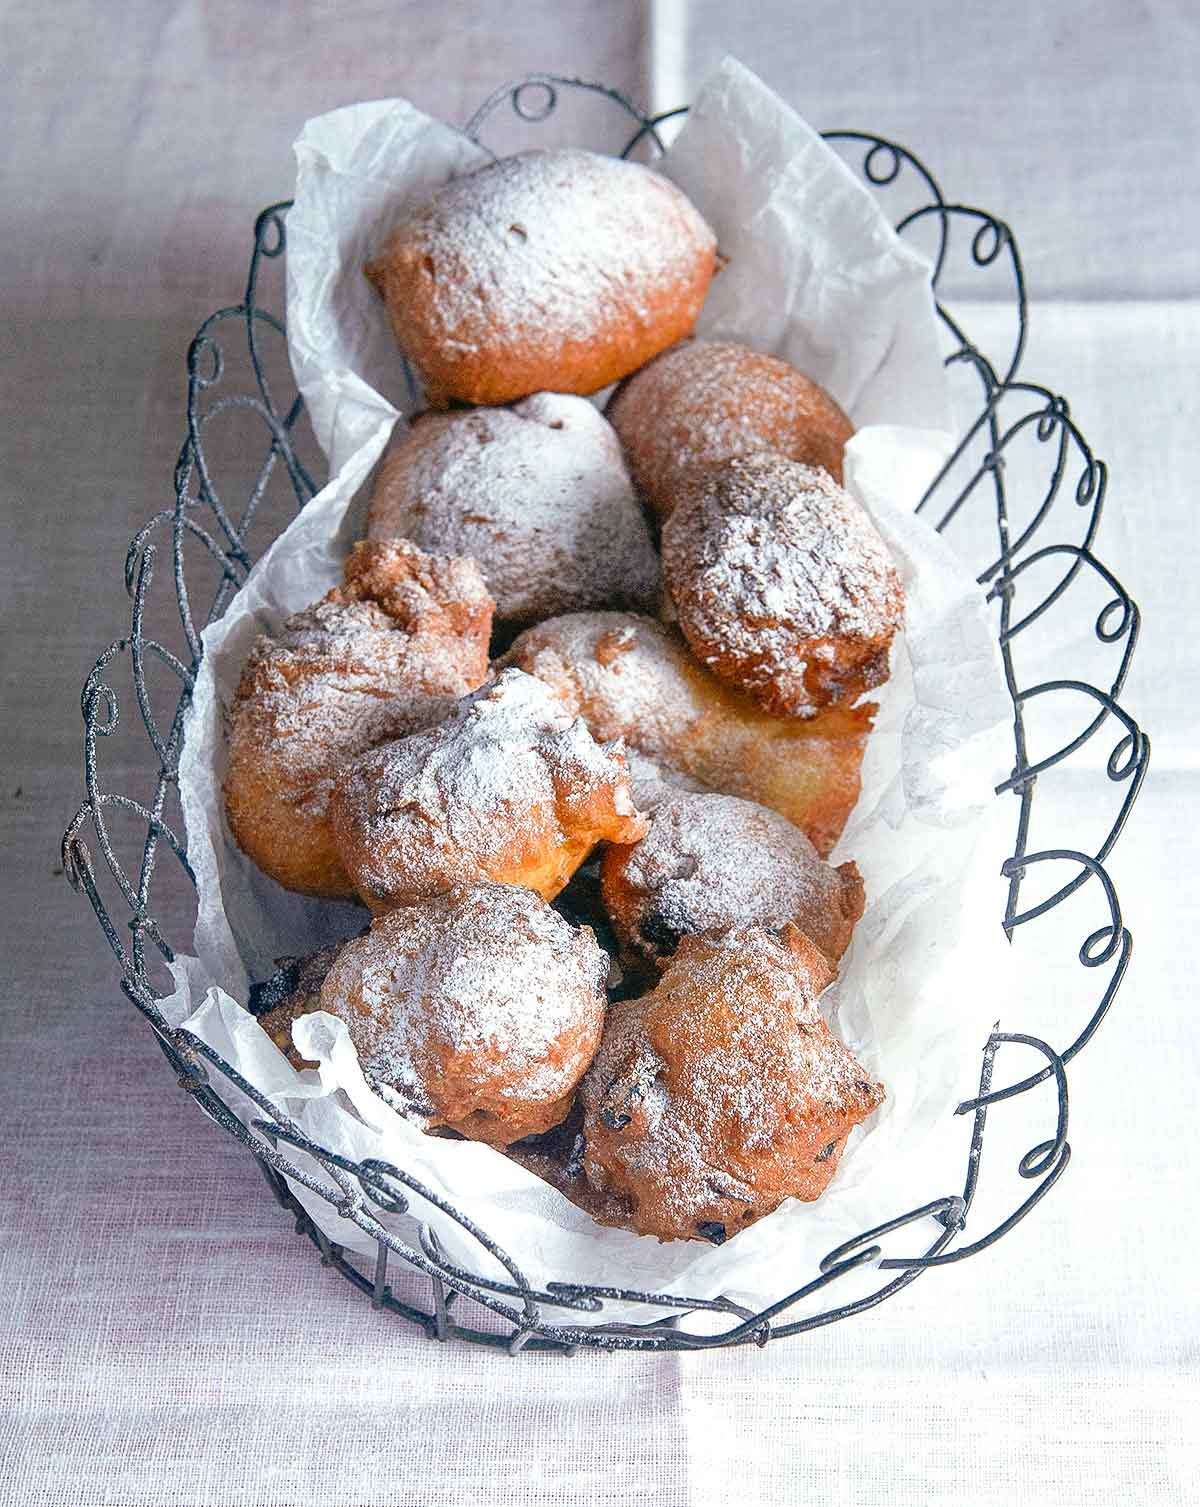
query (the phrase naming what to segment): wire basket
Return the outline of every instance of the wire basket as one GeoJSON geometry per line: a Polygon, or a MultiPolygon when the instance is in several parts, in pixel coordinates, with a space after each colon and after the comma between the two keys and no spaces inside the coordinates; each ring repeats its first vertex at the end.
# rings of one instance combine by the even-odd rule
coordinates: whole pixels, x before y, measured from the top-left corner
{"type": "MultiPolygon", "coordinates": [[[[1012,230],[992,213],[947,200],[930,172],[907,149],[869,132],[832,130],[824,134],[885,201],[901,236],[925,239],[951,366],[974,384],[976,413],[917,509],[976,553],[978,581],[996,605],[998,640],[1013,706],[1014,766],[996,796],[1013,804],[1015,837],[1002,871],[1009,887],[1001,922],[1009,936],[1060,907],[1087,885],[1101,896],[1105,920],[1082,940],[1078,957],[1090,982],[1082,1025],[1059,1047],[1034,1034],[996,1029],[983,1045],[977,1093],[953,1111],[971,1120],[963,1187],[891,1216],[830,1252],[812,1275],[758,1313],[731,1301],[556,1281],[535,1288],[509,1254],[469,1217],[391,1163],[350,1161],[317,1144],[198,1037],[170,1026],[157,1003],[170,991],[160,963],[174,958],[160,904],[164,864],[191,880],[178,817],[177,772],[184,720],[201,655],[200,631],[221,614],[253,564],[252,528],[261,533],[267,495],[282,492],[292,513],[318,491],[302,453],[302,399],[267,371],[282,364],[284,324],[260,302],[260,276],[285,251],[287,203],[274,204],[257,217],[245,297],[203,322],[187,353],[187,435],[176,467],[174,504],[153,516],[128,547],[124,582],[132,604],[130,632],[101,653],[83,688],[85,798],[63,837],[63,865],[72,886],[86,893],[119,965],[123,992],[144,1016],[180,1083],[203,1111],[251,1153],[301,1234],[378,1308],[408,1320],[439,1340],[464,1339],[518,1350],[681,1350],[758,1343],[806,1332],[877,1305],[935,1267],[970,1258],[995,1244],[1044,1198],[1068,1165],[1068,1066],[1097,1031],[1127,970],[1132,945],[1106,865],[1149,766],[1149,741],[1119,702],[1139,633],[1139,609],[1092,550],[1106,494],[1107,467],[1093,456],[1061,395],[1018,377],[1028,330],[1023,268],[1012,230]],[[979,1189],[988,1116],[999,1104],[1032,1104],[1046,1083],[1055,1127],[1020,1157],[1016,1172],[1031,1186],[970,1241],[964,1236],[979,1189]],[[1097,841],[1076,847],[1030,845],[1035,795],[1067,760],[1114,799],[1097,841]],[[119,726],[121,703],[112,682],[122,665],[128,671],[137,717],[151,745],[146,800],[114,793],[101,780],[99,751],[119,726]],[[216,475],[212,426],[234,415],[255,424],[261,461],[235,509],[216,475]],[[1010,318],[1011,336],[988,350],[947,305],[947,285],[972,291],[971,277],[987,278],[994,325],[997,289],[1010,318]],[[505,1275],[486,1277],[450,1263],[422,1210],[434,1207],[471,1236],[505,1275]],[[373,1261],[332,1244],[290,1190],[304,1186],[365,1233],[377,1251],[373,1261]],[[1041,754],[1031,741],[1030,718],[1047,699],[1067,696],[1085,708],[1078,731],[1041,754]],[[1052,646],[1055,674],[1023,677],[1017,643],[1063,619],[1072,613],[1068,643],[1052,646]],[[995,1087],[996,1055],[1013,1043],[1039,1054],[1037,1070],[995,1087]],[[1085,639],[1109,657],[1105,674],[1074,674],[1065,660],[1085,639]],[[244,343],[249,391],[229,391],[228,335],[244,343]],[[201,563],[216,580],[206,612],[193,608],[201,563]],[[156,604],[171,609],[173,641],[147,627],[156,604]],[[642,1307],[645,1323],[606,1322],[605,1307],[642,1307]],[[1105,727],[1116,741],[1098,766],[1084,752],[1105,727]],[[141,834],[123,852],[112,827],[118,812],[141,834]],[[377,1214],[411,1216],[412,1240],[381,1224],[377,1214]],[[228,1104],[231,1088],[261,1112],[244,1123],[228,1104]],[[1032,874],[1054,876],[1032,900],[1027,893],[1032,874]],[[1100,610],[1083,606],[1086,584],[1103,595],[1100,610]],[[902,1230],[901,1252],[886,1254],[885,1241],[902,1230]],[[100,854],[98,867],[83,837],[88,827],[100,854]]],[[[582,81],[538,73],[494,92],[465,127],[473,141],[501,120],[536,127],[567,98],[602,104],[625,121],[625,155],[661,152],[660,127],[683,110],[648,116],[617,91],[582,81]]]]}

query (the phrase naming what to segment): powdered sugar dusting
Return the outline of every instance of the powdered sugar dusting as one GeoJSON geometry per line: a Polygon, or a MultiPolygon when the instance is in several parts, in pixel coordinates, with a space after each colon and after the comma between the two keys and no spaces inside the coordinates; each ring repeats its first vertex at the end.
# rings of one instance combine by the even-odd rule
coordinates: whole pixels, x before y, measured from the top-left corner
{"type": "Polygon", "coordinates": [[[762,689],[781,699],[808,701],[804,673],[813,660],[822,662],[834,676],[838,660],[847,654],[884,652],[902,622],[903,600],[899,578],[883,542],[864,510],[823,471],[765,453],[690,473],[662,536],[664,572],[681,628],[699,657],[751,692],[762,689]]]}
{"type": "Polygon", "coordinates": [[[516,663],[554,688],[572,709],[583,712],[597,737],[608,739],[622,737],[655,758],[667,761],[689,726],[708,715],[701,688],[683,673],[689,655],[677,635],[649,618],[617,613],[593,612],[561,616],[527,631],[516,641],[503,663],[516,663]]]}
{"type": "Polygon", "coordinates": [[[322,990],[322,1007],[346,1020],[365,1075],[397,1093],[411,1110],[431,1123],[459,1120],[474,1112],[503,1113],[505,1102],[555,1101],[571,1090],[592,1057],[602,1026],[608,959],[587,928],[577,931],[531,892],[514,886],[482,883],[377,917],[367,935],[346,945],[331,969],[322,990]]]}
{"type": "Polygon", "coordinates": [[[634,847],[609,849],[604,866],[605,900],[625,943],[653,957],[667,957],[685,935],[738,925],[781,926],[791,920],[834,962],[843,954],[861,906],[861,880],[824,863],[805,834],[778,814],[752,802],[725,795],[676,793],[654,806],[649,834],[634,847]]]}
{"type": "Polygon", "coordinates": [[[729,1233],[772,1209],[786,1196],[816,1198],[831,1177],[841,1139],[882,1100],[882,1091],[824,1025],[815,1000],[830,977],[815,949],[791,932],[780,939],[755,928],[736,928],[718,936],[689,939],[653,994],[612,1008],[601,1046],[583,1087],[588,1180],[633,1197],[638,1227],[665,1238],[696,1236],[696,1224],[715,1220],[729,1233]]]}
{"type": "Polygon", "coordinates": [[[864,510],[823,472],[774,456],[758,456],[695,475],[663,535],[674,571],[672,591],[676,601],[701,597],[725,608],[721,619],[729,642],[759,643],[762,633],[787,634],[787,640],[833,636],[871,638],[898,626],[898,579],[886,548],[864,510]]]}
{"type": "Polygon", "coordinates": [[[426,415],[394,445],[381,466],[370,505],[368,527],[371,538],[402,535],[423,546],[476,559],[503,621],[519,625],[571,610],[609,605],[651,609],[659,591],[659,560],[610,425],[587,399],[545,392],[508,408],[426,415]]]}
{"type": "Polygon", "coordinates": [[[818,385],[784,361],[734,343],[693,340],[668,350],[625,382],[609,404],[609,416],[622,441],[636,484],[661,518],[670,516],[681,475],[693,467],[752,453],[772,451],[829,471],[839,483],[842,478],[842,451],[854,428],[832,398],[818,385]]]}
{"type": "Polygon", "coordinates": [[[236,737],[261,741],[265,753],[277,740],[289,739],[289,758],[300,764],[328,762],[331,751],[345,750],[357,718],[371,724],[352,740],[362,749],[378,730],[393,726],[398,732],[438,721],[453,699],[477,687],[485,675],[492,604],[473,561],[426,555],[410,543],[359,543],[345,565],[346,583],[285,621],[277,633],[257,638],[239,682],[236,737]]]}
{"type": "Polygon", "coordinates": [[[346,583],[287,620],[276,634],[258,637],[241,675],[231,717],[225,795],[230,824],[244,849],[284,885],[325,893],[349,893],[349,881],[340,869],[326,815],[333,786],[348,762],[373,745],[433,725],[447,715],[458,697],[476,687],[485,678],[492,602],[472,561],[430,557],[409,543],[359,544],[346,564],[346,583]],[[292,845],[278,826],[295,816],[297,824],[292,845]]]}
{"type": "Polygon", "coordinates": [[[594,817],[597,798],[607,792],[608,831],[595,834],[635,840],[645,829],[630,800],[627,772],[621,750],[596,743],[583,720],[572,716],[546,684],[512,668],[465,701],[439,728],[377,748],[349,770],[334,793],[333,816],[343,857],[363,895],[380,899],[438,891],[450,878],[472,879],[515,851],[561,848],[574,818],[594,817]]]}
{"type": "Polygon", "coordinates": [[[708,788],[700,781],[660,763],[638,749],[629,747],[626,754],[634,803],[640,811],[649,811],[681,792],[702,793],[708,788]]]}
{"type": "Polygon", "coordinates": [[[811,720],[771,715],[697,663],[676,630],[633,614],[587,613],[555,618],[521,634],[501,663],[518,665],[552,686],[568,707],[584,716],[598,739],[622,738],[660,764],[679,771],[714,790],[746,797],[773,808],[803,829],[821,853],[829,852],[858,796],[860,763],[874,708],[868,705],[827,709],[811,720]]]}
{"type": "Polygon", "coordinates": [[[690,272],[697,244],[711,248],[714,238],[689,202],[668,180],[639,165],[580,150],[520,153],[443,186],[400,230],[405,242],[420,245],[429,269],[429,297],[439,339],[449,348],[477,349],[473,331],[499,327],[514,346],[543,340],[549,331],[564,339],[588,340],[617,320],[642,328],[652,321],[654,298],[690,272]]]}
{"type": "Polygon", "coordinates": [[[231,732],[231,744],[259,749],[264,757],[285,744],[290,778],[310,810],[322,809],[345,760],[379,742],[434,725],[449,713],[458,697],[474,687],[464,670],[462,648],[443,640],[425,646],[414,656],[411,641],[379,606],[370,602],[340,603],[323,601],[290,618],[278,635],[257,640],[242,683],[253,688],[241,704],[231,732]]]}

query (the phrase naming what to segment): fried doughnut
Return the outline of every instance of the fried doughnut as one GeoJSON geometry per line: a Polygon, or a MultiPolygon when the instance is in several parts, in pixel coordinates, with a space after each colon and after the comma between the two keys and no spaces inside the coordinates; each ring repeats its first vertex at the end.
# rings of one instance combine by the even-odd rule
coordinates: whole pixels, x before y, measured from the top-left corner
{"type": "Polygon", "coordinates": [[[830,1183],[849,1131],[876,1108],[885,1094],[825,1025],[815,1000],[833,978],[828,962],[814,943],[789,924],[778,935],[751,926],[684,938],[653,994],[611,1007],[598,1053],[583,1083],[585,1172],[593,1186],[630,1199],[634,1229],[661,1239],[705,1238],[718,1243],[775,1209],[785,1198],[816,1199],[830,1183]]]}
{"type": "Polygon", "coordinates": [[[658,557],[612,429],[591,402],[571,395],[539,393],[512,408],[425,415],[390,449],[377,475],[368,515],[369,537],[402,535],[422,546],[469,556],[477,562],[497,606],[497,623],[519,627],[568,611],[609,605],[654,610],[661,582],[658,557]]]}
{"type": "Polygon", "coordinates": [[[653,807],[649,834],[634,846],[609,846],[602,859],[602,895],[606,910],[625,951],[664,966],[685,935],[739,925],[778,927],[791,921],[818,945],[832,965],[840,961],[865,906],[864,887],[856,865],[850,861],[835,869],[823,861],[802,831],[768,808],[729,795],[680,793],[653,807]]]}
{"type": "Polygon", "coordinates": [[[607,414],[620,439],[636,487],[662,522],[674,506],[680,474],[688,468],[767,450],[822,469],[841,483],[844,448],[854,428],[828,392],[787,362],[731,342],[695,340],[678,345],[626,379],[609,402],[607,414]]]}
{"type": "Polygon", "coordinates": [[[345,1021],[365,1077],[394,1106],[431,1127],[445,1126],[498,1147],[553,1127],[569,1112],[577,1083],[591,1061],[601,1036],[609,960],[588,929],[576,930],[528,889],[481,881],[376,918],[367,934],[343,947],[322,985],[320,1007],[345,1021]]]}
{"type": "Polygon", "coordinates": [[[524,885],[549,900],[559,892],[598,841],[636,842],[648,825],[633,805],[625,757],[619,749],[601,746],[545,684],[513,668],[466,700],[452,716],[433,730],[378,747],[348,768],[333,793],[329,811],[340,856],[362,899],[377,913],[435,895],[453,886],[484,878],[524,885]]]}
{"type": "Polygon", "coordinates": [[[719,792],[746,797],[778,812],[803,830],[823,857],[831,850],[859,796],[861,761],[875,708],[870,705],[832,708],[809,720],[772,718],[695,662],[677,632],[649,619],[628,614],[590,613],[559,617],[522,633],[501,663],[517,665],[549,684],[572,711],[584,717],[598,740],[622,739],[663,766],[680,772],[719,792]]]}
{"type": "Polygon", "coordinates": [[[887,680],[890,644],[903,619],[903,591],[887,549],[864,510],[824,472],[775,455],[758,454],[691,471],[679,482],[676,504],[662,534],[664,576],[681,630],[699,660],[766,710],[779,715],[810,717],[823,706],[854,702],[865,691],[887,680]]]}
{"type": "Polygon", "coordinates": [[[493,603],[472,560],[431,556],[404,540],[357,544],[345,565],[345,583],[285,622],[278,634],[259,637],[243,670],[231,710],[224,798],[230,829],[239,846],[265,872],[286,888],[321,897],[354,897],[355,890],[339,859],[328,819],[328,802],[335,780],[346,763],[378,743],[438,722],[459,698],[485,680],[493,603]]]}
{"type": "Polygon", "coordinates": [[[503,404],[539,391],[590,394],[617,380],[691,333],[716,265],[715,237],[691,203],[668,179],[642,165],[578,150],[522,152],[445,184],[394,230],[364,271],[385,303],[398,344],[422,375],[429,403],[503,404]]]}

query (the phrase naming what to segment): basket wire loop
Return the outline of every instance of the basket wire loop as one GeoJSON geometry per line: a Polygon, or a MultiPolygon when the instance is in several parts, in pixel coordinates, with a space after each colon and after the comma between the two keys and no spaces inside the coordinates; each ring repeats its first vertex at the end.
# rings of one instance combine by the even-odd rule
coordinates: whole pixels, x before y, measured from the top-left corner
{"type": "MultiPolygon", "coordinates": [[[[879,1305],[932,1267],[967,1259],[992,1247],[1044,1198],[1069,1165],[1067,1066],[1096,1034],[1127,971],[1133,943],[1105,863],[1128,818],[1148,768],[1150,741],[1119,702],[1141,629],[1138,606],[1093,550],[1107,492],[1108,470],[1092,453],[1061,395],[1018,377],[1028,330],[1026,283],[1018,246],[1010,227],[984,210],[947,200],[923,162],[895,141],[858,130],[826,132],[829,143],[855,156],[862,177],[877,191],[903,181],[923,202],[896,220],[898,233],[933,229],[936,239],[931,261],[937,312],[954,349],[946,361],[974,372],[980,387],[979,410],[917,507],[942,532],[990,491],[998,552],[977,578],[999,610],[998,643],[1013,709],[1014,766],[996,793],[1017,798],[1015,844],[1001,871],[1009,885],[1002,923],[1008,934],[1054,910],[1089,882],[1102,894],[1110,918],[1079,947],[1083,967],[1110,969],[1084,1029],[1062,1050],[1030,1034],[994,1030],[984,1046],[978,1093],[954,1111],[974,1118],[963,1188],[888,1219],[828,1252],[814,1276],[756,1314],[731,1300],[557,1280],[535,1288],[514,1259],[471,1218],[398,1167],[378,1160],[355,1163],[318,1144],[201,1039],[166,1022],[149,972],[147,946],[168,963],[175,956],[153,913],[152,885],[164,846],[194,885],[184,845],[164,815],[176,782],[185,718],[201,656],[200,630],[222,614],[254,562],[246,536],[279,469],[297,509],[319,490],[295,445],[304,402],[297,392],[278,397],[266,373],[266,341],[283,342],[284,323],[260,304],[259,273],[285,253],[287,200],[270,205],[256,219],[244,298],[204,320],[187,351],[187,433],[174,470],[174,504],[151,517],[129,546],[124,573],[131,629],[100,654],[82,689],[85,798],[63,834],[63,868],[68,881],[87,897],[120,969],[122,990],[147,1021],[180,1084],[205,1114],[253,1154],[275,1198],[328,1264],[383,1309],[444,1342],[452,1337],[504,1349],[574,1354],[581,1348],[640,1351],[699,1350],[775,1340],[807,1332],[879,1305]],[[1119,810],[1095,851],[1028,847],[1038,779],[1079,753],[1111,722],[1121,733],[1098,778],[1126,787],[1119,810]],[[1093,625],[1097,642],[1120,646],[1117,669],[1106,686],[1066,677],[1022,685],[1012,646],[1084,578],[1112,593],[1093,625]],[[1053,1080],[1057,1109],[1054,1133],[1024,1152],[1016,1170],[1033,1190],[994,1226],[968,1243],[960,1242],[978,1189],[988,1114],[1053,1080]],[[995,359],[980,349],[938,294],[955,236],[967,236],[972,266],[1005,271],[1017,327],[1011,347],[995,359]],[[118,728],[122,706],[111,679],[119,661],[128,661],[136,711],[154,754],[150,796],[145,802],[108,790],[100,779],[100,747],[118,728]],[[205,453],[208,427],[231,413],[251,414],[261,423],[265,451],[248,496],[238,507],[224,500],[205,453]],[[1047,755],[1030,758],[1025,713],[1040,697],[1066,693],[1089,699],[1096,708],[1080,733],[1047,755]],[[1031,437],[1049,458],[1045,486],[1023,525],[1014,524],[1005,460],[1021,437],[1031,437]],[[183,642],[181,653],[146,635],[146,612],[164,551],[183,642]],[[331,1241],[310,1216],[296,1191],[324,1201],[376,1244],[369,1261],[331,1241]],[[485,1276],[450,1258],[429,1218],[435,1210],[478,1246],[496,1275],[485,1276]],[[108,816],[119,809],[146,827],[136,870],[126,870],[115,849],[108,816]],[[1040,1069],[993,1089],[996,1054],[1014,1043],[1043,1057],[1040,1069]],[[225,338],[240,329],[253,380],[250,393],[226,393],[225,338]],[[1032,567],[1060,561],[1064,572],[1039,599],[1015,612],[1018,583],[1032,567]],[[217,585],[201,615],[194,608],[188,563],[196,550],[220,571],[217,585]],[[1070,871],[1052,894],[1022,908],[1021,889],[1030,871],[1048,863],[1070,871]],[[934,1232],[919,1255],[884,1255],[883,1239],[929,1222],[934,1232]],[[178,688],[160,717],[146,680],[150,660],[165,668],[178,688]],[[399,1297],[388,1279],[395,1270],[428,1282],[427,1308],[399,1297]],[[885,1278],[868,1294],[837,1302],[837,1283],[871,1269],[885,1278]],[[130,941],[104,898],[87,831],[119,896],[130,941]],[[1055,537],[1051,529],[1070,502],[1083,517],[1081,539],[1055,537]],[[644,1307],[647,1323],[603,1322],[607,1304],[644,1307]],[[730,1321],[710,1333],[682,1327],[697,1313],[730,1321]],[[829,1305],[811,1313],[795,1310],[829,1291],[829,1305]],[[493,1326],[483,1329],[461,1306],[464,1300],[493,1326]]],[[[581,94],[610,101],[633,128],[623,155],[643,146],[662,152],[660,128],[685,110],[646,115],[628,97],[604,85],[540,72],[495,91],[468,122],[464,133],[480,146],[487,122],[506,110],[530,125],[549,118],[566,97],[581,94]]]]}

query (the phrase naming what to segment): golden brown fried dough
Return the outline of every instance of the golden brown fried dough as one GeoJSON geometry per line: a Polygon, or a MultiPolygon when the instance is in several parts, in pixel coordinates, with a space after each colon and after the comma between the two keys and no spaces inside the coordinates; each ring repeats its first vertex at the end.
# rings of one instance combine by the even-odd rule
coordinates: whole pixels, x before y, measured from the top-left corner
{"type": "Polygon", "coordinates": [[[501,663],[517,665],[550,685],[571,711],[583,716],[598,740],[621,739],[659,763],[702,782],[711,789],[753,800],[778,812],[805,832],[823,857],[832,849],[859,795],[861,762],[875,707],[836,707],[807,720],[773,717],[718,680],[695,661],[677,632],[649,619],[629,614],[591,613],[559,617],[524,632],[501,663]]]}
{"type": "Polygon", "coordinates": [[[678,502],[662,533],[664,575],[680,628],[697,658],[721,678],[773,714],[810,717],[825,705],[848,704],[887,679],[890,645],[903,620],[903,590],[886,547],[865,511],[825,473],[778,456],[756,455],[692,471],[679,487],[678,502]]]}
{"type": "Polygon", "coordinates": [[[599,1051],[580,1091],[584,1105],[585,1171],[593,1187],[630,1200],[633,1228],[662,1240],[704,1238],[719,1242],[774,1210],[785,1198],[816,1199],[832,1178],[848,1133],[880,1104],[884,1093],[824,1024],[815,1001],[833,975],[817,946],[789,924],[777,935],[750,926],[685,938],[652,995],[611,1007],[599,1051]]]}
{"type": "Polygon", "coordinates": [[[431,1127],[445,1126],[497,1146],[548,1130],[568,1114],[576,1085],[592,1059],[601,1035],[609,959],[587,928],[576,930],[527,888],[481,882],[377,917],[367,934],[343,947],[322,986],[321,1007],[345,1021],[366,1078],[396,1107],[431,1127]]]}
{"type": "Polygon", "coordinates": [[[637,164],[576,149],[520,153],[446,184],[395,229],[364,271],[384,301],[398,344],[421,373],[431,405],[505,403],[542,391],[590,394],[626,375],[691,332],[715,268],[715,237],[687,198],[665,177],[637,164]]]}
{"type": "Polygon", "coordinates": [[[665,352],[626,380],[610,400],[607,414],[621,441],[635,485],[661,522],[673,511],[681,475],[691,468],[761,451],[770,451],[824,470],[841,483],[844,447],[854,431],[846,415],[823,388],[785,361],[732,342],[692,340],[665,352]]]}
{"type": "Polygon", "coordinates": [[[393,444],[379,470],[369,508],[368,532],[371,537],[405,536],[420,545],[474,558],[497,605],[497,623],[517,627],[568,611],[611,605],[653,611],[661,587],[658,556],[612,429],[589,401],[573,396],[541,392],[510,409],[501,408],[425,415],[393,444]]]}
{"type": "Polygon", "coordinates": [[[729,795],[679,793],[653,806],[649,834],[634,846],[609,846],[602,860],[603,903],[625,951],[664,966],[685,935],[751,924],[771,929],[792,922],[819,946],[831,964],[836,965],[847,948],[865,902],[863,883],[854,862],[835,868],[823,861],[802,831],[770,809],[729,795]]]}
{"type": "Polygon", "coordinates": [[[376,748],[350,767],[335,789],[329,808],[340,856],[361,897],[377,913],[483,878],[524,885],[551,900],[600,840],[636,842],[647,827],[632,800],[627,766],[622,751],[601,745],[544,683],[512,668],[470,698],[438,728],[376,748]]]}
{"type": "Polygon", "coordinates": [[[278,633],[258,639],[245,666],[232,707],[224,798],[234,840],[262,870],[287,888],[322,897],[351,897],[356,893],[339,859],[328,819],[328,802],[334,783],[345,765],[373,745],[438,722],[458,698],[484,681],[493,604],[473,561],[429,555],[404,540],[358,544],[345,565],[345,583],[287,621],[278,633]]]}

